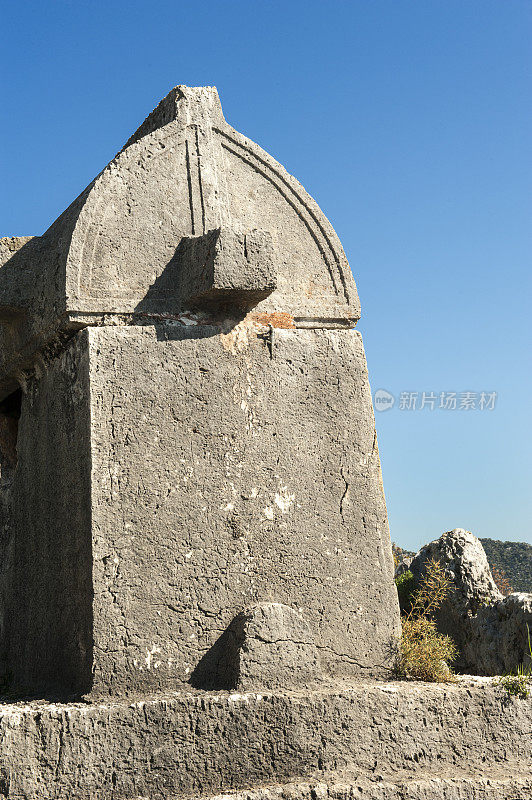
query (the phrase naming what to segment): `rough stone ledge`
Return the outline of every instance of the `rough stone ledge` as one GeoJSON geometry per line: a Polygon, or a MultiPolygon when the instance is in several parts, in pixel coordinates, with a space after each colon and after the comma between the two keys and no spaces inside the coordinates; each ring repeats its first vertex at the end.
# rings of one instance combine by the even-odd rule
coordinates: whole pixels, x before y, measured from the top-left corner
{"type": "MultiPolygon", "coordinates": [[[[488,680],[464,679],[453,685],[363,682],[343,683],[310,691],[263,693],[173,693],[144,700],[93,704],[18,703],[0,706],[0,797],[34,800],[131,800],[136,797],[157,800],[213,795],[304,780],[323,782],[324,775],[346,771],[357,778],[341,790],[331,785],[331,797],[442,799],[527,800],[532,773],[532,700],[509,700],[488,680]],[[430,779],[441,784],[430,789],[430,779]],[[398,780],[409,787],[406,794],[398,780]]],[[[263,795],[243,793],[256,799],[263,795]]],[[[292,797],[313,797],[304,793],[292,797]]]]}
{"type": "Polygon", "coordinates": [[[301,782],[263,787],[259,789],[222,794],[208,800],[350,800],[354,798],[358,800],[528,800],[532,795],[532,778],[520,777],[510,771],[505,774],[500,773],[470,777],[461,777],[430,774],[420,778],[403,780],[385,781],[378,779],[371,780],[352,776],[329,776],[326,780],[317,782],[301,782]]]}

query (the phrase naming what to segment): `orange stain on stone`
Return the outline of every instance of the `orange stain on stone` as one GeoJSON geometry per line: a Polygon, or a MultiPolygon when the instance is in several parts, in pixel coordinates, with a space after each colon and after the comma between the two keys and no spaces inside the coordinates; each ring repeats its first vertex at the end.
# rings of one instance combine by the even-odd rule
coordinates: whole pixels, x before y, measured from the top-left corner
{"type": "Polygon", "coordinates": [[[265,325],[270,325],[274,328],[295,329],[295,323],[293,318],[290,314],[282,312],[274,312],[270,313],[254,313],[250,315],[254,322],[265,325]]]}

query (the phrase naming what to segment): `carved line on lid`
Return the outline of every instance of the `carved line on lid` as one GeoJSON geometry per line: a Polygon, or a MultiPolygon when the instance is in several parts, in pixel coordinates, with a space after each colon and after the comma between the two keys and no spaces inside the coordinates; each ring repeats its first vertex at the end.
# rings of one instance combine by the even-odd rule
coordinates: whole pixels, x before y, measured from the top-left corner
{"type": "Polygon", "coordinates": [[[206,232],[206,218],[201,171],[201,156],[199,142],[198,126],[195,124],[195,143],[196,147],[197,169],[197,175],[199,190],[199,194],[201,206],[202,222],[202,231],[204,235],[206,232]]]}
{"type": "MultiPolygon", "coordinates": [[[[349,303],[349,295],[340,257],[322,225],[311,208],[280,172],[274,169],[267,161],[226,133],[218,128],[209,126],[210,130],[201,129],[206,133],[211,131],[221,137],[218,141],[221,146],[221,154],[225,150],[247,163],[274,186],[294,210],[310,233],[326,264],[336,296],[343,294],[346,302],[349,303]],[[338,286],[337,278],[335,272],[339,276],[342,286],[338,286]]],[[[186,171],[190,207],[192,235],[199,235],[197,222],[201,208],[202,232],[206,233],[206,212],[201,171],[202,156],[199,143],[199,125],[191,124],[186,129],[194,129],[194,135],[184,138],[186,171]],[[196,165],[192,164],[195,157],[196,165]]],[[[98,239],[101,234],[108,211],[107,202],[102,210],[106,198],[98,196],[92,222],[88,225],[83,238],[78,265],[78,296],[97,297],[91,291],[94,256],[98,239]],[[88,268],[86,279],[86,289],[82,292],[82,266],[84,262],[88,268]],[[91,251],[88,265],[84,260],[88,247],[91,251]]],[[[229,215],[227,192],[223,190],[226,186],[220,186],[219,164],[214,156],[214,163],[218,196],[221,202],[227,204],[226,208],[217,210],[224,215],[229,215]]],[[[157,157],[163,155],[163,151],[153,154],[157,157]]],[[[168,133],[163,139],[171,138],[168,133]]]]}
{"type": "Polygon", "coordinates": [[[279,191],[286,201],[294,210],[298,216],[305,225],[317,246],[327,267],[336,294],[339,294],[338,286],[330,260],[327,256],[323,245],[311,224],[305,217],[303,212],[290,197],[279,186],[270,174],[251,160],[251,158],[223,143],[222,147],[246,163],[265,178],[279,191]]]}
{"type": "Polygon", "coordinates": [[[335,291],[339,292],[332,265],[320,238],[322,238],[331,254],[339,276],[346,302],[349,303],[349,296],[340,259],[329,237],[314,212],[301,196],[290,184],[281,173],[276,170],[263,158],[225,132],[217,128],[212,129],[225,139],[222,143],[222,147],[247,163],[275,186],[285,199],[294,209],[306,226],[317,245],[327,265],[335,291]],[[310,221],[305,218],[304,212],[310,217],[310,221]],[[276,179],[284,185],[279,187],[276,179]],[[302,208],[297,208],[296,199],[302,208]],[[289,190],[289,196],[283,187],[289,190]]]}
{"type": "Polygon", "coordinates": [[[187,126],[187,136],[185,140],[185,150],[187,179],[192,228],[192,235],[206,234],[206,215],[203,184],[202,177],[202,155],[200,150],[198,125],[194,124],[187,126]],[[201,231],[199,222],[201,217],[201,231]]]}
{"type": "Polygon", "coordinates": [[[192,187],[191,168],[190,160],[189,143],[188,138],[185,141],[185,151],[186,167],[187,179],[189,198],[189,202],[191,222],[191,227],[193,237],[196,235],[195,222],[194,207],[192,187]]]}

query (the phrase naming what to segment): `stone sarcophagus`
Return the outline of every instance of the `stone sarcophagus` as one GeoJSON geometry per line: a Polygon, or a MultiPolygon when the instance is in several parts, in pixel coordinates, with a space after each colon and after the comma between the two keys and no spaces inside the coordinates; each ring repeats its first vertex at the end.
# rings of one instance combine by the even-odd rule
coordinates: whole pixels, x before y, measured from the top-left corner
{"type": "Polygon", "coordinates": [[[501,702],[500,689],[471,679],[442,687],[386,681],[400,622],[362,337],[354,328],[360,310],[354,282],[338,239],[316,204],[280,165],[224,121],[215,89],[177,87],[164,99],[117,156],[42,237],[0,239],[0,796],[28,800],[193,800],[307,800],[362,797],[372,800],[470,799],[509,800],[531,796],[531,709],[529,701],[501,702]]]}
{"type": "Polygon", "coordinates": [[[315,202],[273,158],[225,123],[215,88],[173,88],[101,174],[41,237],[2,240],[0,251],[0,425],[2,460],[1,656],[4,680],[23,691],[116,695],[181,687],[222,689],[301,686],[329,678],[376,674],[388,664],[398,620],[390,544],[362,337],[354,328],[360,314],[356,287],[339,240],[315,202]]]}

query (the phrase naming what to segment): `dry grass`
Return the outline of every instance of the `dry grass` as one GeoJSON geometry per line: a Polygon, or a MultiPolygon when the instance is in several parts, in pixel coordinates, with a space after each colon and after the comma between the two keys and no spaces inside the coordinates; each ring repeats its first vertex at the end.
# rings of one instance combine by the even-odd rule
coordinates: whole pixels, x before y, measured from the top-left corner
{"type": "Polygon", "coordinates": [[[510,583],[504,570],[497,568],[493,568],[491,571],[493,579],[498,589],[504,596],[508,596],[510,594],[514,591],[510,583]]]}
{"type": "Polygon", "coordinates": [[[445,682],[452,681],[454,677],[449,665],[457,657],[457,649],[452,639],[438,632],[433,616],[452,589],[452,583],[446,576],[443,568],[438,561],[432,560],[427,563],[425,574],[417,589],[412,592],[409,599],[409,610],[402,619],[402,634],[399,641],[394,670],[396,676],[403,679],[436,682],[445,682]]]}

